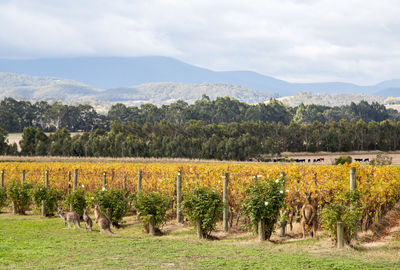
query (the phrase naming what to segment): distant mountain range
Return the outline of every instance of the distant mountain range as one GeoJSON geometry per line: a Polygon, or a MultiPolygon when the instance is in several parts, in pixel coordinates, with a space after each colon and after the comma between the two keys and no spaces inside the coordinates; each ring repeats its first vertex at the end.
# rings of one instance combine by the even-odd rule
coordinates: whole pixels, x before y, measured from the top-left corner
{"type": "MultiPolygon", "coordinates": [[[[68,92],[79,91],[80,87],[85,88],[83,95],[96,93],[100,89],[107,89],[124,87],[125,94],[128,86],[132,94],[131,86],[161,82],[172,82],[188,84],[202,85],[203,83],[240,86],[242,90],[249,88],[255,90],[267,92],[268,95],[291,96],[302,91],[317,93],[339,94],[350,93],[376,95],[384,97],[392,96],[400,98],[400,80],[385,81],[376,85],[368,86],[360,86],[355,84],[338,82],[316,83],[292,83],[277,79],[254,72],[248,71],[234,71],[218,72],[188,64],[172,58],[156,56],[123,58],[111,57],[89,57],[46,59],[33,59],[29,60],[21,59],[0,59],[0,72],[34,75],[35,76],[61,78],[71,80],[76,82],[64,83],[64,80],[51,83],[52,87],[60,87],[68,92]]],[[[25,89],[21,90],[21,94],[33,94],[30,89],[31,85],[27,84],[25,89]]],[[[162,89],[166,89],[164,84],[162,89]]]]}
{"type": "Polygon", "coordinates": [[[159,82],[155,83],[148,83],[130,87],[125,87],[110,89],[106,90],[97,96],[98,99],[105,102],[121,102],[136,105],[146,103],[160,104],[171,103],[176,101],[182,99],[189,103],[193,103],[197,100],[201,98],[203,94],[207,95],[209,98],[214,99],[221,97],[230,96],[242,101],[249,103],[258,103],[267,101],[271,98],[276,97],[273,93],[246,88],[241,86],[225,84],[226,83],[210,83],[194,84],[170,82],[159,82]]]}
{"type": "Polygon", "coordinates": [[[24,75],[9,73],[4,73],[0,72],[0,98],[11,97],[19,99],[32,100],[55,100],[66,101],[72,98],[80,98],[96,96],[102,92],[102,90],[94,88],[84,84],[72,80],[24,75]]]}
{"type": "Polygon", "coordinates": [[[127,105],[139,105],[145,103],[152,103],[158,105],[167,104],[182,99],[189,103],[193,103],[205,94],[212,99],[219,97],[230,96],[242,101],[249,103],[256,103],[268,101],[271,97],[277,97],[272,93],[251,89],[239,86],[220,83],[211,83],[193,84],[169,82],[148,83],[130,87],[123,87],[104,90],[91,87],[85,84],[71,80],[25,75],[21,75],[13,73],[0,73],[0,98],[9,97],[20,99],[36,101],[40,100],[57,101],[62,101],[69,104],[86,103],[93,105],[96,107],[101,106],[109,107],[111,103],[121,102],[127,105]]]}
{"type": "MultiPolygon", "coordinates": [[[[277,98],[275,94],[268,92],[256,90],[239,86],[222,83],[210,83],[194,84],[170,82],[162,82],[141,84],[136,86],[115,88],[105,90],[94,88],[82,83],[71,80],[63,79],[51,78],[0,72],[0,99],[7,97],[12,97],[18,99],[34,101],[45,100],[50,101],[61,101],[64,103],[75,105],[80,104],[91,104],[98,112],[105,113],[110,108],[113,103],[123,103],[128,106],[138,106],[145,103],[150,103],[158,105],[167,104],[183,99],[190,104],[201,98],[204,93],[212,99],[219,97],[231,96],[241,101],[252,104],[269,101],[270,98],[277,98]]],[[[294,107],[301,103],[308,104],[316,104],[330,106],[337,106],[349,104],[352,102],[358,103],[363,100],[370,102],[378,102],[397,109],[400,103],[400,98],[387,98],[379,96],[360,94],[316,94],[309,92],[301,92],[295,95],[279,98],[284,103],[294,107]]]]}

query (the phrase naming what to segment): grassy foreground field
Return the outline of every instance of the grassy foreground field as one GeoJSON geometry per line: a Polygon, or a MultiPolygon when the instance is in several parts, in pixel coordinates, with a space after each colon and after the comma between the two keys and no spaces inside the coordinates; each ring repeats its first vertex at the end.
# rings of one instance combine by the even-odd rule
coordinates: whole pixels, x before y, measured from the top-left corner
{"type": "Polygon", "coordinates": [[[160,237],[153,237],[143,234],[140,224],[134,222],[130,225],[120,230],[113,229],[118,235],[99,234],[97,224],[94,232],[88,232],[81,230],[66,230],[60,218],[43,218],[36,216],[13,216],[9,214],[0,214],[0,269],[182,269],[400,269],[399,253],[400,243],[395,241],[384,247],[374,247],[338,250],[333,248],[329,240],[325,238],[289,241],[281,243],[266,242],[262,243],[255,241],[251,234],[241,234],[234,237],[230,236],[214,241],[196,239],[195,231],[190,227],[177,227],[168,234],[160,237]]]}

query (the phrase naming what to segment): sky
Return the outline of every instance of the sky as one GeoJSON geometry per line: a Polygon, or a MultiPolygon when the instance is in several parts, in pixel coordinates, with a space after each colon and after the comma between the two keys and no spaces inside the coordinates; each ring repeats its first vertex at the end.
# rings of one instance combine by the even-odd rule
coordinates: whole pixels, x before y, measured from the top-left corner
{"type": "Polygon", "coordinates": [[[400,1],[396,0],[210,0],[106,0],[0,0],[0,58],[37,58],[95,56],[114,56],[127,57],[157,55],[172,57],[191,64],[219,71],[234,70],[249,70],[293,82],[340,81],[367,85],[390,79],[400,79],[400,1]]]}

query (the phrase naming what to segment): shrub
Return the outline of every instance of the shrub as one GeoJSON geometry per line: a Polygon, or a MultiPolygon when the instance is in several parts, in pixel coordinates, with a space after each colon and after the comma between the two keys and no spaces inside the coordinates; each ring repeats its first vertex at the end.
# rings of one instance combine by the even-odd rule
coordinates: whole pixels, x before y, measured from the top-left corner
{"type": "Polygon", "coordinates": [[[342,165],[346,163],[351,164],[352,162],[352,157],[348,155],[343,155],[341,156],[335,160],[334,165],[342,165]]]}
{"type": "Polygon", "coordinates": [[[280,211],[284,205],[284,201],[286,196],[286,193],[284,189],[285,185],[284,177],[275,180],[271,179],[267,179],[263,181],[257,178],[245,191],[246,195],[246,198],[243,204],[243,210],[245,215],[249,218],[254,231],[258,233],[258,225],[259,221],[264,221],[265,227],[265,233],[266,239],[269,239],[273,231],[275,225],[280,215],[280,211]]]}
{"type": "Polygon", "coordinates": [[[86,207],[86,201],[84,195],[84,190],[80,187],[76,187],[78,188],[73,189],[70,194],[67,195],[66,200],[67,204],[70,205],[72,204],[73,208],[75,212],[82,216],[83,214],[83,209],[87,208],[86,207]]]}
{"type": "Polygon", "coordinates": [[[372,165],[381,165],[379,166],[387,165],[391,165],[392,163],[392,157],[387,156],[389,155],[383,155],[382,153],[378,153],[380,154],[377,154],[376,158],[371,160],[369,164],[372,165]]]}
{"type": "Polygon", "coordinates": [[[163,222],[164,222],[166,218],[166,214],[170,200],[168,196],[155,192],[140,192],[135,198],[133,202],[135,208],[136,208],[138,216],[141,221],[144,225],[147,232],[150,220],[150,217],[153,216],[154,218],[154,226],[157,230],[163,222]]]}
{"type": "Polygon", "coordinates": [[[7,191],[7,196],[11,199],[9,200],[15,201],[16,212],[20,214],[25,214],[25,211],[29,208],[30,202],[30,190],[32,189],[33,185],[29,183],[26,183],[26,182],[22,184],[18,181],[14,180],[15,181],[12,181],[7,191]]]}
{"type": "Polygon", "coordinates": [[[129,208],[129,201],[126,197],[126,191],[118,189],[112,189],[110,190],[99,190],[95,191],[94,196],[94,202],[99,204],[100,209],[104,214],[108,215],[107,209],[110,209],[111,216],[109,217],[111,221],[114,226],[118,227],[123,218],[127,212],[129,208]]]}
{"type": "Polygon", "coordinates": [[[90,211],[92,207],[96,204],[95,197],[95,196],[94,192],[87,191],[84,193],[84,197],[86,202],[86,208],[89,212],[90,211]]]}
{"type": "Polygon", "coordinates": [[[201,230],[202,231],[198,232],[200,237],[208,236],[215,227],[217,221],[220,217],[222,213],[223,205],[221,197],[219,193],[215,190],[205,187],[195,187],[193,191],[185,195],[185,199],[182,204],[184,211],[188,216],[191,221],[200,225],[201,230]]]}
{"type": "Polygon", "coordinates": [[[1,187],[0,185],[0,212],[1,210],[4,206],[6,206],[7,195],[7,191],[5,187],[1,187]]]}
{"type": "Polygon", "coordinates": [[[63,196],[62,192],[54,188],[48,188],[43,185],[38,184],[31,191],[31,196],[33,201],[38,208],[42,206],[42,200],[46,201],[45,202],[45,210],[47,214],[49,214],[53,213],[57,205],[58,201],[60,201],[61,200],[63,196]]]}
{"type": "Polygon", "coordinates": [[[337,202],[332,203],[327,206],[322,210],[321,214],[321,218],[322,226],[328,233],[335,243],[337,243],[337,222],[339,221],[343,222],[344,228],[344,234],[346,243],[349,244],[354,235],[357,231],[358,225],[362,212],[360,205],[361,194],[357,191],[347,191],[342,193],[337,202]]]}

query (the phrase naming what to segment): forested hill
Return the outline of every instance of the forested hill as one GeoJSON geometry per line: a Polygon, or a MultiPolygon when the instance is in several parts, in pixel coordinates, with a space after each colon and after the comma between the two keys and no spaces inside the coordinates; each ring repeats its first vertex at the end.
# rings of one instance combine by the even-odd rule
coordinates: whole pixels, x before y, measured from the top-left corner
{"type": "Polygon", "coordinates": [[[229,97],[211,99],[203,94],[203,97],[192,104],[181,101],[174,102],[169,105],[157,106],[150,104],[144,104],[139,107],[126,105],[119,103],[113,105],[106,115],[100,114],[90,105],[66,105],[58,102],[51,104],[44,101],[34,103],[7,98],[0,102],[0,128],[10,132],[20,132],[26,127],[36,127],[46,131],[53,131],[57,129],[65,128],[70,131],[90,131],[100,128],[108,131],[112,121],[125,122],[133,122],[143,125],[147,123],[153,124],[164,121],[183,126],[192,120],[199,120],[207,124],[215,124],[237,122],[269,122],[289,124],[293,121],[297,123],[312,123],[316,121],[322,123],[337,122],[343,119],[368,122],[373,121],[380,122],[385,120],[400,121],[400,115],[398,111],[391,109],[386,109],[383,105],[376,103],[370,103],[363,101],[359,103],[336,107],[330,107],[318,105],[301,105],[294,107],[289,107],[277,100],[271,98],[270,102],[251,105],[229,97]]]}
{"type": "Polygon", "coordinates": [[[293,107],[300,105],[302,103],[307,105],[310,104],[320,105],[332,107],[337,106],[349,105],[351,102],[358,103],[362,101],[366,101],[371,104],[371,103],[376,102],[382,104],[396,103],[400,103],[400,98],[385,98],[381,96],[368,95],[362,94],[334,94],[320,93],[316,94],[309,92],[301,92],[291,96],[283,97],[278,99],[283,103],[293,107]]]}
{"type": "MultiPolygon", "coordinates": [[[[192,104],[204,94],[213,99],[220,97],[229,96],[250,104],[266,102],[271,98],[276,98],[282,95],[278,88],[270,87],[271,91],[263,91],[237,85],[219,82],[209,83],[155,82],[109,89],[99,89],[73,80],[48,77],[42,77],[0,72],[0,98],[10,97],[21,100],[37,101],[62,102],[70,105],[87,104],[91,105],[99,112],[104,113],[115,103],[122,103],[128,106],[150,103],[158,106],[175,102],[180,99],[192,104]]],[[[292,96],[287,96],[279,98],[283,103],[292,106],[297,106],[302,103],[332,106],[348,105],[352,102],[358,103],[364,100],[370,103],[375,102],[386,105],[395,103],[400,105],[400,97],[396,97],[396,88],[390,88],[389,93],[394,94],[390,97],[362,94],[352,94],[348,93],[338,94],[316,93],[303,91],[292,96]]],[[[381,88],[396,86],[396,82],[380,84],[381,88]]]]}
{"type": "Polygon", "coordinates": [[[76,81],[49,77],[42,77],[0,72],[0,98],[10,97],[22,100],[39,101],[43,100],[64,102],[70,104],[89,104],[102,111],[106,110],[114,103],[121,102],[127,105],[138,105],[146,103],[151,103],[157,105],[168,104],[181,99],[189,103],[193,103],[203,95],[204,93],[214,99],[220,96],[231,96],[245,102],[252,103],[256,103],[268,101],[272,97],[277,97],[277,94],[270,92],[256,90],[240,86],[223,83],[207,83],[193,84],[173,82],[165,82],[149,83],[126,87],[121,87],[103,90],[76,81]]]}

